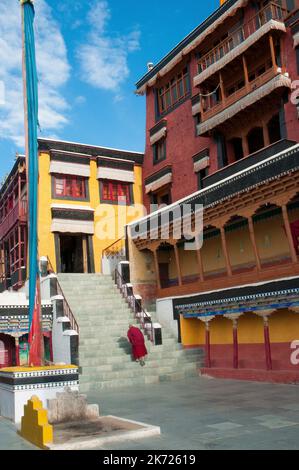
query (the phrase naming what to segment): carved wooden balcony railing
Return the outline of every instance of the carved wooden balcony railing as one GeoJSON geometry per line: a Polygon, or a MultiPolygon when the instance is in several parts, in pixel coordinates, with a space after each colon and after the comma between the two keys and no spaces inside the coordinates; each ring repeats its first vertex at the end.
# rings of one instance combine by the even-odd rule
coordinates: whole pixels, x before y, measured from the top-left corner
{"type": "Polygon", "coordinates": [[[209,96],[208,98],[204,99],[204,105],[202,111],[203,116],[202,121],[206,120],[213,116],[219,112],[235,103],[252,91],[256,89],[266,83],[277,75],[277,68],[271,67],[262,74],[252,81],[246,86],[246,84],[235,92],[226,97],[218,102],[214,102],[213,96],[209,96]]]}
{"type": "Polygon", "coordinates": [[[245,24],[232,33],[223,41],[201,58],[198,63],[198,73],[200,74],[211,66],[219,61],[234,49],[241,44],[267,23],[272,20],[283,22],[287,15],[287,10],[283,8],[279,5],[273,2],[271,2],[257,14],[254,16],[245,24]]]}

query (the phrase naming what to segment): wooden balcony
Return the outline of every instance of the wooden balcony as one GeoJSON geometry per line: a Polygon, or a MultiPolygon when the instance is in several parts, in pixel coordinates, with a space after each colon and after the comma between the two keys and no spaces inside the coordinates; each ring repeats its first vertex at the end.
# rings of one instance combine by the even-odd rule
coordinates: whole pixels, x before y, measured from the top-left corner
{"type": "MultiPolygon", "coordinates": [[[[270,94],[277,89],[286,87],[291,89],[291,81],[287,73],[285,73],[284,69],[270,63],[266,63],[264,69],[266,70],[251,81],[245,82],[244,86],[238,89],[230,95],[226,95],[223,99],[216,101],[214,96],[212,95],[205,99],[202,106],[202,117],[201,122],[197,127],[197,131],[198,135],[202,135],[222,124],[227,120],[232,118],[241,111],[254,104],[270,94]]],[[[250,71],[251,75],[257,71],[250,71]]],[[[230,86],[232,89],[234,86],[230,86]]]]}
{"type": "Polygon", "coordinates": [[[2,240],[8,233],[11,229],[18,221],[21,222],[26,223],[27,219],[27,200],[23,199],[21,200],[16,202],[15,206],[13,208],[3,219],[0,224],[0,240],[2,240]]]}
{"type": "Polygon", "coordinates": [[[247,23],[233,32],[224,40],[201,58],[198,63],[198,74],[195,78],[194,83],[197,86],[212,73],[217,72],[217,63],[221,67],[220,61],[223,65],[227,65],[228,56],[231,55],[231,61],[237,56],[237,47],[243,45],[245,46],[247,41],[249,47],[256,41],[260,40],[260,35],[256,33],[264,28],[266,33],[272,30],[273,22],[278,22],[283,25],[288,11],[272,1],[257,14],[250,19],[247,23]],[[269,25],[269,30],[264,26],[269,25]],[[213,69],[210,74],[208,69],[213,69]]]}
{"type": "Polygon", "coordinates": [[[243,269],[234,270],[232,276],[228,276],[226,272],[220,272],[214,276],[210,275],[205,276],[204,282],[195,277],[188,279],[183,279],[183,285],[179,286],[177,281],[173,280],[169,286],[159,289],[157,293],[157,298],[165,298],[179,296],[190,295],[198,293],[207,292],[211,290],[219,290],[260,282],[265,282],[280,278],[299,275],[299,262],[293,263],[289,260],[283,259],[278,261],[275,263],[263,264],[263,269],[259,272],[253,267],[242,270],[243,269]]]}

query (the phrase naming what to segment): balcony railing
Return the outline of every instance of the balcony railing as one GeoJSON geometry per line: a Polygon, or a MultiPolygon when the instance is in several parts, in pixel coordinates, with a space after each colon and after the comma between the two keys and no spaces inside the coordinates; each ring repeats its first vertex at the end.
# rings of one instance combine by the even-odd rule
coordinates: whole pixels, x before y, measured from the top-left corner
{"type": "Polygon", "coordinates": [[[125,237],[123,237],[112,244],[106,248],[103,252],[103,257],[110,258],[116,258],[114,257],[120,258],[124,258],[125,256],[125,237]]]}
{"type": "Polygon", "coordinates": [[[27,201],[26,199],[22,199],[18,201],[17,201],[15,205],[11,210],[3,219],[0,223],[0,240],[7,234],[17,221],[26,222],[27,218],[27,201]]]}
{"type": "Polygon", "coordinates": [[[287,14],[287,10],[275,3],[271,2],[257,14],[250,19],[247,23],[232,33],[223,41],[201,58],[198,63],[198,72],[199,74],[204,71],[212,65],[215,64],[257,31],[269,21],[274,20],[283,22],[287,14]]]}
{"type": "MultiPolygon", "coordinates": [[[[283,70],[276,67],[270,67],[263,73],[253,80],[243,86],[233,93],[223,99],[219,101],[216,101],[214,95],[212,95],[207,98],[202,101],[204,101],[202,109],[202,122],[206,121],[222,111],[228,108],[241,99],[252,92],[268,82],[276,76],[280,74],[283,70]]],[[[231,86],[231,88],[235,86],[231,86]]]]}

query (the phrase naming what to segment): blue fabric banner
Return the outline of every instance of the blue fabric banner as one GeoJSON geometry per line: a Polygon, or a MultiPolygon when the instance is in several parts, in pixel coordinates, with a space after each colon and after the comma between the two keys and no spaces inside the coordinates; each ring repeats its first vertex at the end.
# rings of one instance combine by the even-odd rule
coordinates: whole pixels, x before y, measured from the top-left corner
{"type": "Polygon", "coordinates": [[[29,222],[28,246],[29,264],[29,319],[30,331],[32,327],[33,316],[36,304],[37,282],[37,278],[39,273],[38,264],[38,198],[38,143],[37,139],[38,119],[38,85],[36,61],[35,51],[34,20],[35,13],[33,5],[30,0],[22,0],[23,16],[23,22],[25,71],[26,95],[27,119],[25,127],[28,148],[27,163],[28,184],[29,222]]]}

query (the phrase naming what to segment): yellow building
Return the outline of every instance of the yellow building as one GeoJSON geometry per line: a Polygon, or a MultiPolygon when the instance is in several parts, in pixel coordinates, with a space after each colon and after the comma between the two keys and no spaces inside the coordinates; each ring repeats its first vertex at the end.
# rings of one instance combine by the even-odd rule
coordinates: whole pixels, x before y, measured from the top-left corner
{"type": "Polygon", "coordinates": [[[44,139],[39,139],[39,223],[38,228],[40,257],[48,257],[55,273],[99,273],[103,271],[102,259],[109,247],[117,246],[117,252],[124,248],[125,242],[124,225],[139,216],[142,202],[142,172],[143,154],[139,153],[67,142],[44,139]]]}

